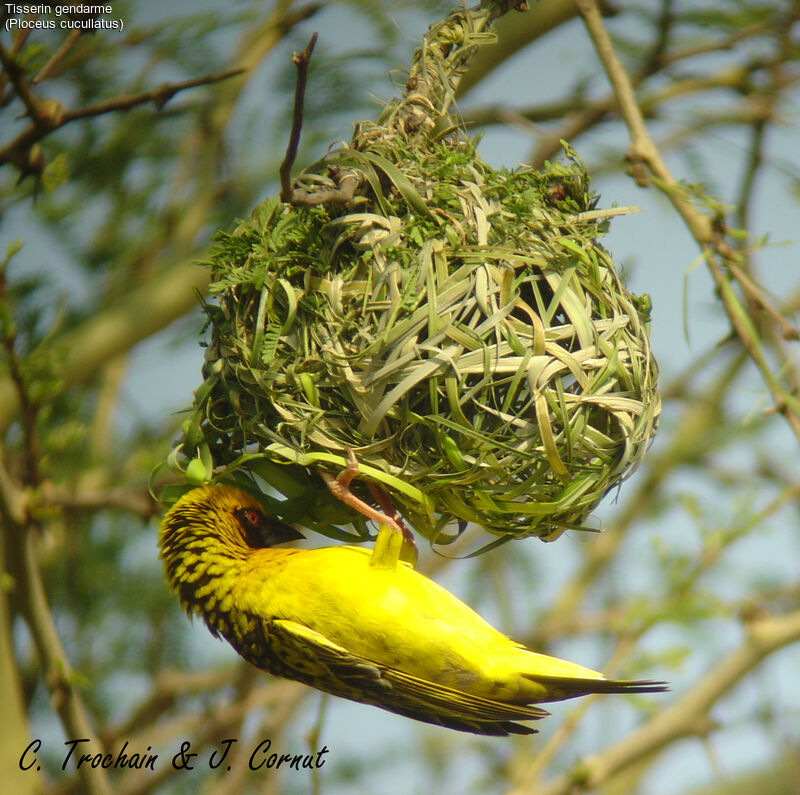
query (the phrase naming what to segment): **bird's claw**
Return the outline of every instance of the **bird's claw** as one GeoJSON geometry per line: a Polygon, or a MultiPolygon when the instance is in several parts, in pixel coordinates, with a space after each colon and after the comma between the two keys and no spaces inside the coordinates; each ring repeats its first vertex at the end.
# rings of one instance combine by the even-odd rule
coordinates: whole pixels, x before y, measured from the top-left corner
{"type": "Polygon", "coordinates": [[[333,495],[335,497],[368,518],[398,534],[402,539],[404,547],[410,547],[409,556],[416,560],[416,544],[413,535],[393,506],[388,494],[377,484],[368,481],[367,485],[372,495],[383,510],[379,510],[358,497],[350,489],[350,484],[359,472],[358,460],[350,447],[346,448],[347,464],[336,476],[324,470],[319,470],[320,475],[333,495]]]}

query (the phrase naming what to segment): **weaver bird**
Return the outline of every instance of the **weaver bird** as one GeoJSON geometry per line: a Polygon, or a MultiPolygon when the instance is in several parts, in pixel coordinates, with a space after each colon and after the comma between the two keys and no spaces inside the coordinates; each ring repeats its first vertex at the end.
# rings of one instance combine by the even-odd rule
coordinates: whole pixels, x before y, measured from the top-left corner
{"type": "Polygon", "coordinates": [[[189,615],[200,615],[213,635],[224,637],[245,660],[271,674],[293,679],[338,696],[376,706],[421,721],[463,731],[489,735],[530,734],[536,730],[517,722],[540,719],[550,714],[533,704],[595,693],[640,693],[667,690],[664,682],[606,680],[602,674],[573,663],[529,651],[497,631],[460,600],[398,558],[403,537],[391,531],[379,534],[375,551],[349,545],[314,549],[274,548],[278,544],[302,537],[299,532],[265,515],[259,502],[241,489],[212,484],[188,492],[167,512],[160,529],[159,544],[167,578],[189,615]]]}

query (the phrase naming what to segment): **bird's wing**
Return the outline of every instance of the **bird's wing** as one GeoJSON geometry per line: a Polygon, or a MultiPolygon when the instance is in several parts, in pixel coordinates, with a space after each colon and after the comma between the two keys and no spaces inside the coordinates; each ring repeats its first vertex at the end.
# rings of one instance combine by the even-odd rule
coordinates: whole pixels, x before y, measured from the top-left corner
{"type": "Polygon", "coordinates": [[[414,719],[458,730],[490,735],[531,734],[537,730],[514,722],[520,720],[533,720],[547,717],[550,713],[538,707],[509,704],[469,694],[422,679],[351,653],[319,633],[299,623],[281,619],[263,621],[272,657],[284,663],[284,672],[278,664],[274,672],[302,681],[314,687],[348,699],[371,704],[414,719]]]}

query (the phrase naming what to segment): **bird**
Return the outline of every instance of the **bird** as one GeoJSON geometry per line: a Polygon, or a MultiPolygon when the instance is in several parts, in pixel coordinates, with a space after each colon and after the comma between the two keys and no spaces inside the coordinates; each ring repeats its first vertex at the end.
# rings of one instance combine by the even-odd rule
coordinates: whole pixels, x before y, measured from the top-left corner
{"type": "Polygon", "coordinates": [[[167,579],[189,617],[199,616],[214,636],[224,638],[243,659],[269,674],[294,680],[340,697],[372,705],[423,722],[481,735],[533,734],[536,730],[527,724],[550,715],[536,704],[596,693],[647,693],[668,690],[666,682],[647,680],[614,680],[581,665],[528,650],[495,629],[462,601],[399,557],[403,538],[382,526],[374,549],[342,545],[310,549],[277,546],[304,537],[298,530],[268,515],[255,497],[235,485],[208,484],[187,492],[165,513],[157,540],[167,579]]]}

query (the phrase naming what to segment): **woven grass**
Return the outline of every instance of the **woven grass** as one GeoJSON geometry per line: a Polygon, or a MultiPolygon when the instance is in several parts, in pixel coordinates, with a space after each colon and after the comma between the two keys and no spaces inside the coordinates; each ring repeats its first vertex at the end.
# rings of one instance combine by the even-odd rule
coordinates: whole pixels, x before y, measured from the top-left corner
{"type": "Polygon", "coordinates": [[[180,469],[197,456],[213,479],[266,480],[283,500],[272,503],[277,514],[336,536],[330,522],[354,522],[352,513],[327,513],[316,468],[344,467],[347,446],[355,451],[364,477],[379,482],[416,529],[435,541],[444,539],[448,525],[470,521],[499,536],[555,538],[566,528],[579,528],[599,500],[637,465],[655,430],[658,415],[657,370],[648,341],[649,301],[628,294],[599,238],[609,222],[595,208],[587,174],[574,153],[540,171],[493,169],[479,158],[475,142],[453,127],[447,115],[455,84],[475,48],[484,41],[492,3],[474,12],[457,11],[430,31],[414,60],[407,95],[389,105],[377,124],[362,122],[349,145],[339,146],[301,176],[296,184],[309,192],[341,183],[342,175],[356,176],[359,185],[352,203],[293,206],[270,198],[231,233],[218,233],[210,264],[217,301],[206,305],[211,331],[202,387],[196,393],[194,412],[173,461],[180,469]]]}

